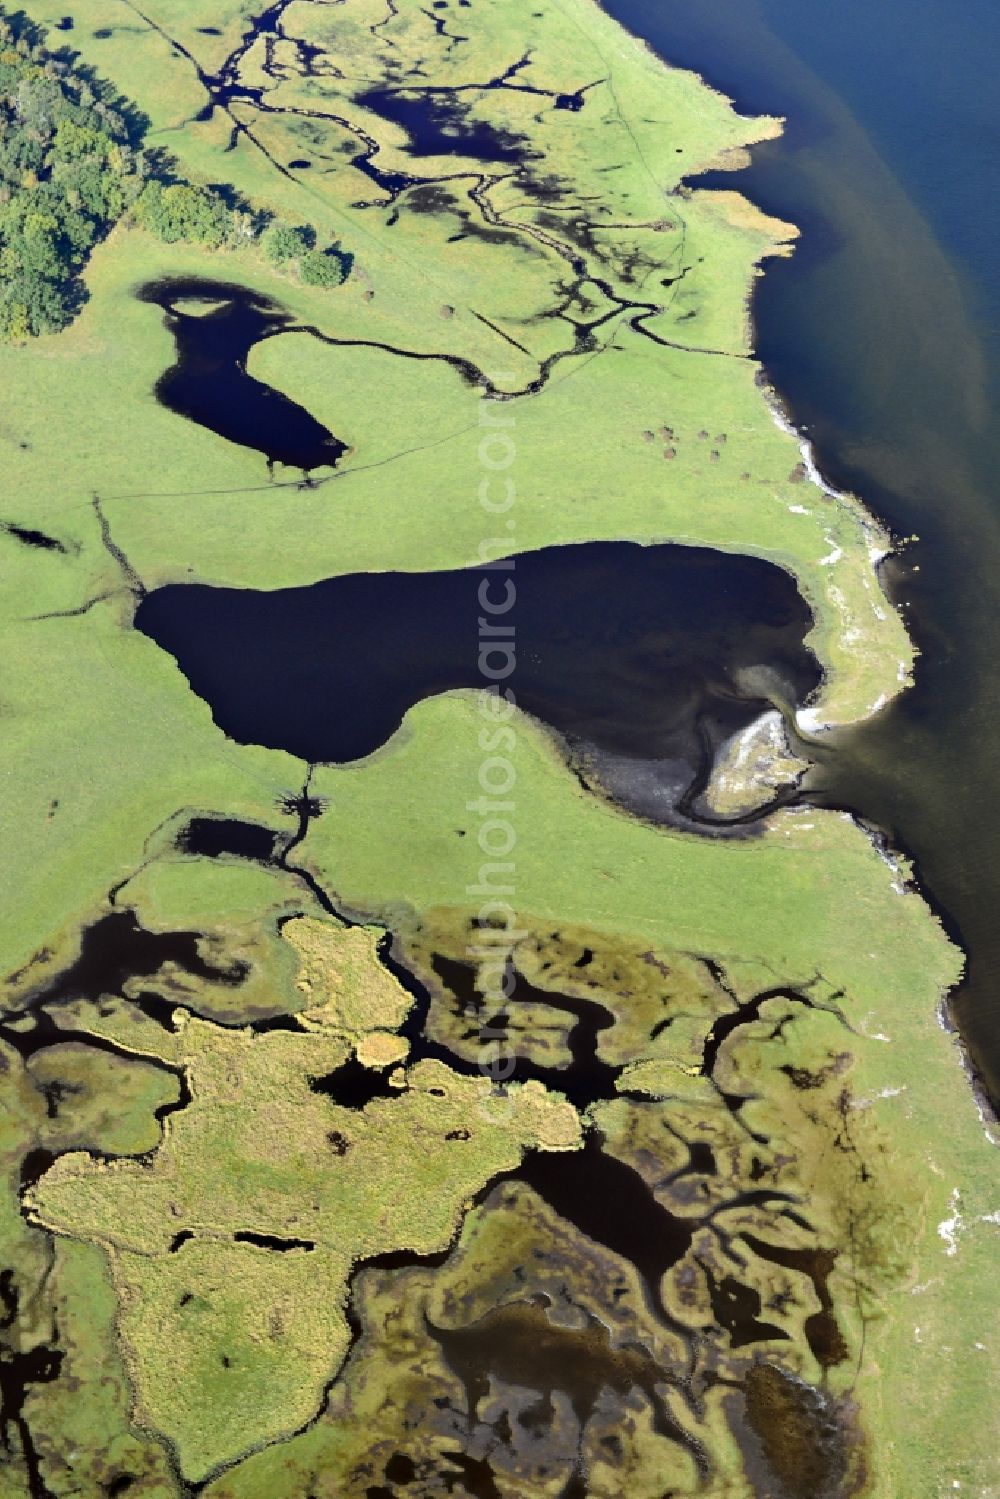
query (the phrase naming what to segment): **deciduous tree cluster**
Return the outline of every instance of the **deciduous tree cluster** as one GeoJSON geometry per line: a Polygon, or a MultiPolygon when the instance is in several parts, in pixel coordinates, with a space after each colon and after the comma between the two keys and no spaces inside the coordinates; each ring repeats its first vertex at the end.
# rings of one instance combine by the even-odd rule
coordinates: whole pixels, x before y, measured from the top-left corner
{"type": "Polygon", "coordinates": [[[350,269],[350,258],[334,246],[317,249],[315,229],[271,223],[269,215],[231,204],[217,189],[177,180],[165,156],[143,150],[143,126],[129,106],[68,53],[50,54],[39,31],[22,18],[6,18],[0,11],[0,341],[16,341],[60,329],[71,321],[86,296],[80,274],[96,244],[126,215],[169,243],[188,240],[216,250],[261,240],[265,257],[274,263],[290,262],[307,285],[339,286],[350,269]]]}

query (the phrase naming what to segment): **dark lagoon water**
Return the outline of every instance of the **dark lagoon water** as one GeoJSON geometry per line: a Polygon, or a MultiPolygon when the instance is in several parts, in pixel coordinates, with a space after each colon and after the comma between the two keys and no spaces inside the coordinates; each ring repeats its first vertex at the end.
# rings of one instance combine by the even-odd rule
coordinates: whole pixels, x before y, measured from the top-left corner
{"type": "MultiPolygon", "coordinates": [[[[634,781],[657,780],[665,805],[677,803],[708,774],[718,745],[773,705],[786,710],[806,699],[819,680],[818,663],[802,642],[811,618],[789,574],[761,560],[690,547],[594,543],[542,549],[479,567],[431,573],[367,573],[336,577],[305,587],[267,591],[179,583],[155,589],[141,601],[135,625],[172,655],[229,738],[288,751],[310,762],[349,762],[372,754],[390,738],[411,706],[434,693],[492,683],[513,691],[519,705],[560,733],[582,762],[642,768],[640,777],[619,774],[614,793],[628,802],[634,781]],[[470,609],[479,614],[479,637],[468,632],[470,609]],[[517,602],[517,636],[505,617],[517,602]]],[[[211,823],[207,833],[222,837],[225,825],[211,823]]]]}
{"type": "Polygon", "coordinates": [[[922,885],[969,957],[967,982],[954,998],[953,1011],[994,1098],[1000,1096],[1000,673],[1000,445],[992,418],[1000,376],[1000,289],[996,251],[1000,166],[997,124],[1000,9],[981,0],[888,0],[880,5],[848,0],[833,8],[795,0],[605,0],[608,11],[672,62],[697,70],[746,111],[785,115],[785,137],[754,149],[752,168],[727,182],[803,230],[794,258],[771,263],[755,294],[759,354],[799,424],[807,428],[827,477],[855,491],[902,536],[920,536],[890,567],[889,581],[921,650],[917,687],[870,725],[835,738],[811,782],[814,799],[853,806],[885,828],[916,859],[922,885]]]}

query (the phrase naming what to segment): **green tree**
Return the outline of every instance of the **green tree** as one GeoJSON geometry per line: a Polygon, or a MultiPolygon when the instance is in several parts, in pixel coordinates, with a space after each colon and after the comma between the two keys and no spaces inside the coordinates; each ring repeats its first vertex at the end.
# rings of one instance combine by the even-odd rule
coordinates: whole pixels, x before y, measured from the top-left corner
{"type": "Polygon", "coordinates": [[[130,149],[129,133],[122,115],[107,103],[106,89],[81,78],[65,60],[49,55],[25,17],[0,18],[0,279],[0,339],[18,340],[66,326],[83,298],[79,275],[92,248],[137,198],[147,174],[145,162],[130,149]]]}
{"type": "Polygon", "coordinates": [[[232,215],[220,196],[209,188],[183,183],[172,183],[166,186],[154,180],[146,185],[136,205],[136,218],[165,242],[192,241],[217,249],[227,242],[233,231],[232,215]]]}
{"type": "Polygon", "coordinates": [[[265,258],[273,264],[279,264],[305,256],[315,241],[315,232],[307,226],[294,227],[276,221],[265,232],[262,238],[261,247],[265,258]]]}
{"type": "Polygon", "coordinates": [[[345,281],[350,267],[348,258],[334,246],[325,250],[313,249],[301,257],[299,264],[301,280],[308,285],[327,288],[339,286],[345,281]]]}
{"type": "Polygon", "coordinates": [[[315,228],[274,222],[261,233],[261,215],[245,203],[232,208],[219,190],[169,178],[169,162],[159,153],[144,153],[140,131],[129,131],[127,103],[111,96],[106,86],[75,71],[73,63],[48,53],[38,31],[25,17],[0,15],[0,340],[16,341],[65,326],[75,314],[84,296],[80,275],[93,248],[126,213],[167,243],[190,241],[215,250],[259,241],[263,255],[272,264],[296,263],[302,280],[310,286],[335,287],[350,273],[351,257],[334,244],[317,250],[315,228]]]}
{"type": "Polygon", "coordinates": [[[69,117],[64,117],[57,123],[50,151],[50,161],[77,161],[88,158],[106,162],[113,145],[112,140],[100,130],[90,125],[81,124],[69,117]]]}

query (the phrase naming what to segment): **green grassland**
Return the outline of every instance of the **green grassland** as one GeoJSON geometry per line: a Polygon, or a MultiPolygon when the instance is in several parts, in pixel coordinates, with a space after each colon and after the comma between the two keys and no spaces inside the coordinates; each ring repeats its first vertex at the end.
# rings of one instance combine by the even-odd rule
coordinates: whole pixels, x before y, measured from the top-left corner
{"type": "MultiPolygon", "coordinates": [[[[816,616],[810,642],[826,673],[813,720],[856,721],[906,681],[913,651],[873,567],[886,539],[857,502],[804,482],[797,441],[774,423],[749,345],[748,300],[757,265],[794,236],[732,194],[689,189],[682,180],[776,131],[776,121],[744,119],[692,74],[666,68],[587,0],[483,0],[449,12],[444,36],[414,0],[291,4],[276,35],[240,58],[239,79],[263,92],[207,113],[204,82],[238,46],[249,8],[232,0],[26,0],[33,21],[73,20],[64,40],[147,113],[149,133],[193,183],[224,183],[290,225],[308,222],[355,256],[352,276],[334,292],[311,288],[252,250],[211,252],[121,224],[89,260],[86,307],[67,332],[0,350],[0,375],[17,394],[0,423],[5,482],[0,522],[44,532],[57,546],[35,547],[2,529],[5,771],[2,1067],[0,1265],[17,1265],[16,1352],[62,1347],[59,1377],[31,1384],[24,1409],[46,1485],[60,1499],[133,1476],[131,1492],[164,1498],[209,1475],[212,1499],[363,1495],[404,1440],[422,1462],[456,1446],[430,1396],[462,1402],[456,1374],[430,1331],[493,1323],[536,1343],[575,1328],[565,1358],[600,1359],[606,1339],[631,1340],[668,1365],[679,1356],[628,1263],[577,1234],[524,1187],[506,1186],[470,1213],[474,1198],[531,1150],[572,1151],[588,1125],[620,1161],[668,1176],[684,1139],[711,1142],[726,1169],[694,1185],[733,1232],[837,1254],[828,1282],[849,1357],[827,1368],[811,1355],[804,1324],[823,1309],[804,1274],[755,1258],[748,1280],[784,1334],[756,1351],[771,1366],[849,1401],[873,1496],[997,1491],[987,1431],[1000,1345],[986,1314],[998,1234],[993,1156],[937,1008],[961,962],[908,877],[849,816],[806,808],[774,814],[745,842],[711,841],[633,820],[582,790],[547,732],[518,714],[513,739],[517,968],[535,986],[606,1003],[616,1019],[599,1043],[621,1091],[582,1120],[554,1089],[515,1087],[501,1127],[488,1114],[489,1084],[434,1062],[405,1063],[406,994],[377,960],[377,936],[390,927],[423,973],[435,951],[461,953],[488,859],[476,840],[482,721],[475,693],[453,692],[419,703],[383,750],[355,765],[308,768],[291,756],[226,740],[173,662],[130,626],[139,589],[174,580],[276,589],[354,570],[457,568],[484,555],[605,538],[711,546],[765,557],[792,572],[816,616]],[[249,372],[297,400],[350,446],[336,473],[284,470],[157,405],[152,389],[175,355],[162,314],[134,290],[167,274],[228,280],[275,298],[298,327],[255,348],[249,372]],[[140,986],[174,1014],[150,1019],[131,990],[47,1007],[60,1039],[29,1055],[31,995],[79,951],[81,929],[114,903],[152,932],[199,931],[203,955],[250,970],[235,988],[164,970],[140,986]],[[524,139],[524,170],[460,155],[423,156],[360,96],[404,78],[461,90],[463,118],[524,139]],[[304,786],[318,806],[290,867],[186,856],[176,837],[191,814],[249,819],[291,839],[304,786]],[[517,500],[510,527],[479,504],[483,419],[510,421],[517,500]],[[553,1317],[514,1294],[512,1265],[530,1245],[555,1296],[548,1255],[572,1263],[575,1306],[553,1317]],[[352,1053],[394,1089],[352,1110],[310,1087],[352,1053]],[[443,1266],[361,1271],[352,1287],[362,1332],[343,1372],[352,1266],[384,1252],[449,1250],[443,1266]],[[720,1210],[764,1174],[808,1215],[810,1232],[760,1206],[720,1210]],[[776,994],[722,1046],[712,1078],[702,1068],[706,1036],[719,1019],[766,990],[776,994]],[[370,136],[381,169],[425,177],[394,205],[350,160],[370,136]],[[26,1190],[30,1221],[18,1209],[22,1162],[37,1149],[59,1156],[26,1190]],[[343,930],[321,912],[315,890],[367,924],[343,930]],[[582,110],[552,109],[553,96],[588,87],[582,110]],[[587,982],[574,966],[584,946],[599,955],[587,982]],[[750,1130],[774,1143],[757,1165],[750,1130]],[[483,403],[477,373],[507,400],[483,403]],[[718,1088],[747,1099],[735,1118],[718,1088]],[[502,88],[484,88],[529,53],[502,88]],[[252,1027],[287,1015],[289,1030],[252,1027]]],[[[654,1397],[640,1398],[618,1422],[629,1439],[617,1470],[593,1426],[587,1455],[592,1499],[697,1486],[690,1455],[656,1427],[654,1397]]],[[[660,1289],[677,1321],[704,1329],[723,1264],[717,1235],[702,1227],[695,1254],[660,1289]]],[[[712,1499],[749,1493],[719,1386],[700,1425],[716,1469],[712,1499]]],[[[525,1020],[523,1042],[546,1067],[568,1060],[568,1029],[540,1004],[525,1020]]],[[[715,1327],[712,1357],[738,1381],[750,1381],[755,1356],[715,1327]]],[[[506,1474],[503,1499],[558,1493],[558,1479],[506,1474]]],[[[649,1178],[661,1204],[692,1217],[694,1196],[649,1178]]],[[[431,1031],[462,1051],[439,1006],[431,1031]]]]}
{"type": "MultiPolygon", "coordinates": [[[[539,357],[573,348],[574,330],[552,311],[564,302],[567,266],[538,202],[516,199],[512,174],[495,172],[498,212],[520,226],[451,244],[455,202],[468,219],[475,173],[447,184],[453,207],[424,213],[352,206],[375,186],[337,157],[337,169],[291,181],[245,133],[232,152],[224,119],[195,120],[205,94],[190,63],[120,0],[106,0],[74,19],[73,47],[142,102],[151,130],[196,178],[228,181],[292,221],[308,215],[354,250],[358,272],[334,295],[305,288],[249,253],[216,254],[121,228],[93,257],[87,278],[91,301],[70,331],[0,355],[21,397],[4,436],[12,522],[44,529],[67,549],[39,554],[0,533],[6,563],[30,582],[7,595],[16,612],[78,609],[105,592],[114,599],[66,620],[12,620],[10,718],[26,785],[13,787],[11,900],[4,908],[4,950],[19,964],[136,865],[147,833],[183,805],[223,805],[258,818],[298,773],[279,758],[222,746],[196,704],[180,713],[161,696],[170,666],[122,629],[132,605],[118,566],[102,547],[91,495],[98,493],[113,536],[147,587],[172,578],[277,587],[355,569],[457,566],[493,550],[608,537],[698,542],[763,554],[794,570],[818,617],[812,642],[828,674],[820,714],[850,719],[894,691],[911,655],[898,618],[882,598],[868,555],[880,539],[855,506],[797,482],[796,444],[772,424],[746,352],[746,297],[755,260],[788,235],[729,194],[672,195],[682,174],[775,128],[772,121],[746,122],[691,75],[665,69],[590,8],[558,7],[539,26],[537,58],[523,74],[533,88],[575,88],[604,77],[581,112],[537,111],[538,96],[505,90],[469,95],[477,112],[536,141],[548,176],[594,201],[593,216],[641,228],[625,262],[607,244],[632,230],[605,229],[585,257],[613,294],[644,297],[652,284],[687,270],[647,327],[662,336],[683,331],[686,347],[663,347],[637,335],[592,280],[583,287],[591,319],[613,312],[593,333],[596,350],[558,363],[540,393],[509,405],[518,450],[516,532],[493,539],[478,501],[481,400],[452,367],[372,348],[324,345],[301,333],[272,339],[256,353],[251,370],[301,399],[353,448],[337,477],[313,490],[268,481],[262,459],[157,406],[150,390],[174,352],[159,311],[131,296],[138,283],[166,273],[218,275],[275,295],[296,319],[334,337],[465,359],[515,390],[537,377],[539,357]],[[59,720],[81,725],[66,742],[66,766],[53,759],[39,665],[47,669],[59,720]],[[617,71],[628,85],[630,136],[619,124],[617,71]],[[75,789],[94,782],[106,805],[86,807],[75,789]],[[527,355],[474,316],[479,311],[521,343],[527,355]],[[662,426],[677,457],[665,463],[662,426]]],[[[294,6],[285,30],[322,44],[332,16],[336,56],[365,56],[367,71],[353,86],[379,81],[390,30],[394,51],[432,46],[423,18],[402,15],[371,44],[372,7],[294,6]]],[[[468,84],[512,62],[501,9],[481,6],[474,56],[437,58],[450,84],[468,84]]],[[[341,78],[302,81],[292,68],[253,131],[344,128],[284,111],[283,93],[319,92],[332,112],[347,106],[341,78]]],[[[231,35],[233,19],[187,4],[158,19],[211,68],[221,42],[197,30],[208,23],[231,35]]],[[[412,165],[399,131],[382,121],[386,169],[412,165]]],[[[443,165],[432,157],[419,166],[432,179],[443,165]]]]}
{"type": "MultiPolygon", "coordinates": [[[[518,909],[539,919],[632,932],[656,944],[719,958],[742,985],[808,981],[818,974],[824,989],[846,991],[851,1012],[859,1015],[891,993],[906,1003],[917,991],[933,995],[958,977],[958,957],[916,893],[897,893],[898,876],[851,818],[799,809],[775,814],[765,837],[733,844],[665,832],[622,815],[588,794],[566,773],[560,752],[531,720],[522,719],[509,758],[516,775],[514,874],[518,909]]],[[[412,710],[390,746],[356,765],[317,768],[314,786],[330,805],[313,823],[299,853],[348,907],[383,914],[483,904],[466,893],[492,861],[478,846],[478,818],[467,807],[479,797],[478,694],[456,691],[425,701],[412,710]],[[388,808],[393,808],[391,841],[377,835],[388,808]]]]}
{"type": "MultiPolygon", "coordinates": [[[[315,78],[288,60],[258,107],[231,106],[246,128],[229,152],[231,118],[195,119],[207,97],[191,61],[169,45],[172,36],[210,71],[222,43],[197,28],[227,26],[207,4],[153,5],[140,15],[122,0],[103,0],[76,19],[72,45],[142,103],[151,120],[150,141],[164,143],[194,179],[228,181],[292,222],[308,219],[356,255],[356,272],[336,295],[312,291],[266,269],[254,254],[214,257],[213,269],[277,294],[293,313],[335,339],[361,339],[412,352],[462,357],[510,392],[530,386],[546,356],[564,355],[539,395],[516,403],[519,496],[517,548],[603,536],[694,541],[767,555],[794,571],[818,616],[816,645],[830,676],[821,716],[850,721],[896,690],[912,659],[902,626],[881,595],[868,553],[885,542],[856,504],[789,481],[799,457],[794,440],[774,427],[747,354],[747,301],[755,264],[794,232],[759,215],[735,194],[679,189],[680,180],[718,159],[736,163],[742,146],[775,131],[775,121],[743,119],[691,74],[667,69],[582,0],[517,18],[501,3],[477,5],[475,48],[443,49],[420,10],[403,7],[387,26],[382,5],[294,6],[282,22],[286,36],[329,48],[331,59],[315,78]],[[539,160],[519,175],[460,156],[413,158],[402,131],[356,101],[369,88],[418,65],[463,94],[471,123],[483,120],[522,139],[539,160]],[[448,181],[405,197],[399,215],[377,205],[386,195],[347,161],[359,148],[359,131],[379,142],[378,166],[448,181]],[[556,93],[594,84],[583,111],[542,110],[536,92],[475,89],[528,52],[520,83],[556,93]],[[643,326],[666,347],[632,330],[612,297],[650,304],[643,326]],[[677,462],[664,464],[662,442],[642,447],[643,431],[676,430],[677,462]],[[566,305],[574,256],[587,263],[581,303],[566,305]],[[572,356],[576,335],[566,316],[593,323],[592,347],[572,356]],[[727,434],[716,468],[697,432],[727,434]],[[621,455],[636,449],[623,495],[621,455]],[[311,157],[314,169],[296,174],[285,162],[311,157]]],[[[12,455],[18,492],[49,509],[49,455],[59,450],[78,499],[96,488],[110,496],[108,512],[141,573],[277,586],[356,567],[452,567],[477,555],[482,536],[476,451],[477,399],[449,366],[314,344],[302,336],[270,342],[255,364],[282,389],[309,391],[309,404],[356,450],[336,482],[309,496],[277,493],[266,507],[250,497],[265,482],[261,463],[153,408],[146,392],[170,355],[156,309],[130,303],[129,288],[161,269],[196,269],[199,251],[150,245],[133,230],[97,257],[87,280],[94,300],[79,325],[60,341],[59,403],[37,390],[36,409],[65,406],[74,430],[12,455]],[[114,440],[101,440],[95,369],[145,410],[134,422],[116,405],[114,440]],[[270,542],[285,537],[291,520],[312,538],[308,557],[284,556],[277,572],[270,542]],[[162,462],[170,498],[114,503],[113,495],[145,492],[162,462]],[[81,406],[69,394],[78,373],[81,406]],[[252,502],[254,528],[241,526],[252,502]]],[[[54,20],[43,5],[30,6],[36,20],[54,20]]]]}

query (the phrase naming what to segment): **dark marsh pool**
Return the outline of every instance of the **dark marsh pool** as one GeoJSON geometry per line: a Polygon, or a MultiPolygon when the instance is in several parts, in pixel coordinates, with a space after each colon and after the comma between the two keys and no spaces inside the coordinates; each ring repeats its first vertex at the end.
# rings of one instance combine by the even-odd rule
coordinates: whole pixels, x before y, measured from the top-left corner
{"type": "Polygon", "coordinates": [[[255,344],[290,327],[292,319],[267,296],[236,284],[204,278],[165,278],[144,284],[138,291],[139,300],[159,306],[175,342],[176,361],[159,379],[154,390],[158,402],[169,410],[209,429],[227,441],[262,452],[269,464],[280,463],[307,471],[321,467],[335,467],[347,446],[295,401],[247,373],[247,359],[255,344]]]}
{"type": "Polygon", "coordinates": [[[819,666],[803,642],[812,618],[790,575],[770,563],[701,548],[621,542],[544,548],[480,566],[433,573],[365,573],[336,577],[303,587],[264,591],[181,583],[158,588],[142,599],[135,625],[175,658],[196,693],[211,706],[216,723],[231,739],[286,751],[312,763],[348,763],[375,753],[398,730],[408,709],[430,695],[492,684],[514,693],[517,705],[553,729],[583,763],[616,767],[615,795],[630,804],[655,781],[668,810],[708,774],[719,746],[773,705],[788,712],[819,685],[819,666]]]}

